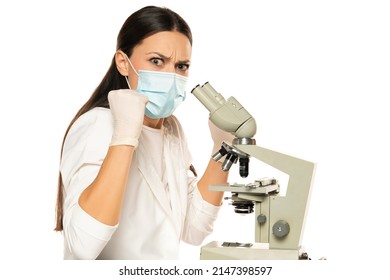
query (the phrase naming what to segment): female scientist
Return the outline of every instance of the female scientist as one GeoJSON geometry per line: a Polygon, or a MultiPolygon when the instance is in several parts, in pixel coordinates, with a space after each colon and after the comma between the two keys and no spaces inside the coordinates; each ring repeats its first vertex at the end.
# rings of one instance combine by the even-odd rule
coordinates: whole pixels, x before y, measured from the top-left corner
{"type": "MultiPolygon", "coordinates": [[[[197,246],[211,233],[224,193],[208,191],[208,186],[227,183],[228,174],[221,170],[221,163],[210,161],[203,176],[198,179],[188,171],[193,171],[190,154],[179,120],[172,115],[177,106],[185,99],[185,91],[191,56],[192,38],[189,26],[178,14],[167,8],[148,6],[133,13],[124,23],[117,38],[117,50],[107,73],[90,98],[79,110],[66,131],[62,148],[56,215],[57,219],[56,230],[64,233],[64,259],[178,259],[180,240],[197,246]]],[[[218,149],[223,140],[230,141],[234,137],[209,124],[214,146],[212,152],[218,149]]]]}

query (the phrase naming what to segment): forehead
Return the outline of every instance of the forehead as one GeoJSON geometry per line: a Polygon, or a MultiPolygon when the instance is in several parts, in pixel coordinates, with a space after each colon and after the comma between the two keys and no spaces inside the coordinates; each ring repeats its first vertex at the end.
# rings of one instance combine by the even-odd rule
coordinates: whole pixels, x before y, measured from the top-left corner
{"type": "Polygon", "coordinates": [[[157,52],[169,57],[173,55],[177,56],[181,59],[189,59],[192,51],[192,47],[188,38],[183,34],[179,32],[175,31],[162,31],[154,34],[144,39],[141,44],[137,45],[134,49],[134,53],[142,54],[146,54],[152,52],[157,52]]]}

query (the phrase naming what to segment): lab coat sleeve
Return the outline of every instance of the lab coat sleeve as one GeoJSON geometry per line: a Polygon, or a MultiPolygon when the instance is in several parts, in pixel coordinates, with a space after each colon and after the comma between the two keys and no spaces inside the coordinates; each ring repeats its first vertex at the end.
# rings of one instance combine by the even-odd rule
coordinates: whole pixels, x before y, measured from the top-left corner
{"type": "Polygon", "coordinates": [[[108,149],[112,133],[112,123],[110,110],[99,108],[90,111],[80,117],[73,125],[69,132],[65,141],[60,169],[62,176],[64,187],[64,205],[63,232],[65,244],[65,259],[96,259],[118,227],[106,225],[96,220],[82,209],[78,202],[80,195],[85,188],[89,186],[96,177],[99,171],[108,149]]]}
{"type": "Polygon", "coordinates": [[[212,233],[214,224],[221,206],[215,206],[209,203],[203,199],[198,189],[196,179],[190,183],[190,189],[192,190],[189,194],[188,206],[187,211],[182,239],[185,242],[194,245],[200,245],[208,235],[212,233]]]}

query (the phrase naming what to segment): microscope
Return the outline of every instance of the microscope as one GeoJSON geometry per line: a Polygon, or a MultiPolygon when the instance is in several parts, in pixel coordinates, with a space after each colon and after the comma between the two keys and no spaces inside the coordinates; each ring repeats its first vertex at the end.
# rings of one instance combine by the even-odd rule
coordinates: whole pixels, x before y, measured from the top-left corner
{"type": "Polygon", "coordinates": [[[198,85],[190,92],[210,111],[209,118],[216,126],[225,131],[233,134],[235,138],[232,143],[222,143],[219,151],[211,157],[215,160],[223,160],[222,169],[228,172],[233,164],[239,162],[239,172],[241,177],[246,178],[249,173],[249,158],[253,157],[289,175],[287,190],[284,196],[280,195],[280,186],[278,181],[274,178],[263,177],[249,184],[230,184],[219,186],[209,186],[209,190],[216,191],[230,192],[233,205],[236,213],[244,214],[255,213],[255,243],[225,242],[214,241],[201,247],[200,259],[229,260],[235,259],[248,260],[293,260],[310,259],[301,244],[311,188],[313,182],[315,170],[315,164],[311,162],[258,146],[253,138],[256,133],[256,121],[234,97],[225,98],[212,87],[207,81],[203,86],[198,85]]]}

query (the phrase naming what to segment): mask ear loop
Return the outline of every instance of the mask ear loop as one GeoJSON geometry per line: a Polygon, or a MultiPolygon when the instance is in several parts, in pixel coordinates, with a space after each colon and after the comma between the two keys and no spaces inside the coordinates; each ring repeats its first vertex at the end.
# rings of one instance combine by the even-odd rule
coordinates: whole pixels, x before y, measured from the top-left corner
{"type": "MultiPolygon", "coordinates": [[[[133,66],[128,56],[126,56],[128,55],[124,53],[124,54],[126,57],[131,67],[137,76],[139,76],[139,75],[133,66]]],[[[128,77],[129,76],[125,76],[126,81],[130,90],[132,89],[129,82],[128,77]]]]}
{"type": "Polygon", "coordinates": [[[128,86],[131,91],[131,87],[130,84],[128,80],[128,77],[126,76],[124,76],[128,85],[128,86]]]}

